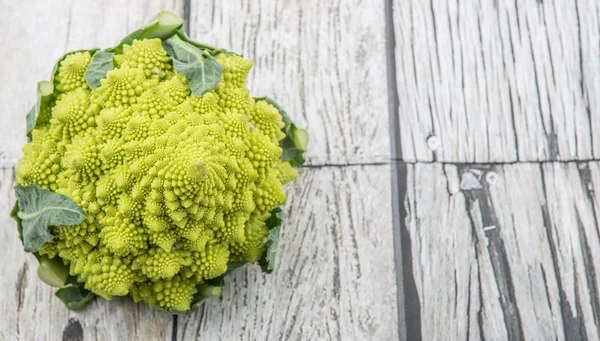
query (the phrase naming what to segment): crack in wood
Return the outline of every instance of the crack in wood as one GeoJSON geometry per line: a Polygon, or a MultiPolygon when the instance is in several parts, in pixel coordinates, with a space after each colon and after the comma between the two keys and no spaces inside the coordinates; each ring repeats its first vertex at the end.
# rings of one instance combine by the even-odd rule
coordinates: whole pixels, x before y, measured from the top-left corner
{"type": "MultiPolygon", "coordinates": [[[[577,31],[579,46],[579,61],[580,83],[580,88],[581,94],[585,104],[585,109],[587,113],[588,123],[590,127],[593,127],[592,112],[591,113],[590,102],[588,96],[588,92],[585,85],[586,81],[585,77],[584,64],[584,59],[581,22],[579,6],[577,1],[575,1],[576,14],[577,22],[577,31]]],[[[595,155],[594,151],[593,134],[594,129],[590,129],[590,134],[592,135],[590,139],[590,150],[592,151],[592,155],[595,155]]]]}
{"type": "Polygon", "coordinates": [[[542,263],[539,264],[539,265],[544,285],[546,297],[549,309],[552,311],[552,301],[553,301],[550,296],[550,292],[548,286],[548,282],[545,269],[544,268],[542,263]]]}
{"type": "MultiPolygon", "coordinates": [[[[494,229],[488,229],[484,231],[486,239],[487,248],[499,293],[500,303],[503,312],[506,330],[510,341],[525,341],[520,313],[516,302],[515,291],[509,262],[507,257],[505,245],[500,234],[501,227],[496,215],[490,193],[488,184],[484,183],[483,188],[464,191],[463,189],[468,205],[468,214],[473,230],[473,235],[476,239],[480,234],[473,229],[478,228],[472,215],[472,211],[475,207],[474,203],[477,202],[480,212],[483,227],[492,226],[498,227],[494,229]]],[[[466,172],[463,168],[458,174],[466,172]]],[[[480,300],[483,297],[480,291],[480,300]]],[[[479,247],[479,240],[477,244],[479,247]]]]}
{"type": "Polygon", "coordinates": [[[398,200],[395,204],[399,206],[399,213],[397,217],[400,231],[401,268],[396,270],[402,272],[402,278],[404,307],[400,306],[399,309],[404,309],[406,329],[406,340],[422,341],[421,320],[421,309],[419,293],[416,286],[416,282],[413,268],[412,243],[412,237],[408,228],[406,221],[409,217],[404,204],[407,196],[408,173],[406,164],[399,164],[396,170],[397,181],[396,186],[398,200]]]}
{"type": "MultiPolygon", "coordinates": [[[[590,296],[593,298],[599,298],[597,273],[595,268],[592,249],[590,247],[585,231],[582,220],[578,211],[577,215],[577,219],[580,242],[583,248],[582,253],[584,266],[586,270],[586,277],[590,291],[590,296]]],[[[600,241],[600,231],[598,228],[598,219],[597,202],[594,195],[594,190],[591,171],[588,164],[581,164],[578,169],[582,185],[582,189],[587,196],[594,216],[594,221],[597,228],[593,230],[596,232],[595,237],[600,241]]],[[[600,333],[600,303],[599,299],[590,301],[594,322],[600,333]]]]}
{"type": "Polygon", "coordinates": [[[471,309],[471,273],[469,273],[467,289],[467,293],[466,314],[466,332],[467,330],[466,337],[467,337],[466,341],[470,341],[470,337],[471,331],[470,327],[471,315],[470,317],[471,309]]]}
{"type": "Polygon", "coordinates": [[[590,296],[592,299],[590,302],[594,324],[600,332],[600,305],[598,289],[598,281],[597,277],[591,249],[585,235],[585,229],[579,215],[577,217],[579,237],[583,249],[582,254],[583,263],[586,270],[584,275],[587,281],[590,292],[590,296]]]}
{"type": "Polygon", "coordinates": [[[27,287],[27,282],[28,264],[25,262],[19,271],[16,284],[17,302],[17,311],[16,328],[16,332],[17,336],[20,336],[20,326],[19,319],[22,307],[24,300],[24,292],[26,285],[27,287]]]}
{"type": "Polygon", "coordinates": [[[412,269],[411,247],[410,236],[406,224],[408,214],[405,204],[408,183],[407,164],[395,161],[403,159],[400,131],[399,110],[399,96],[397,79],[396,58],[395,48],[396,44],[394,18],[394,0],[385,0],[384,7],[386,43],[386,54],[388,101],[388,109],[390,132],[390,161],[392,165],[391,187],[392,191],[392,215],[394,250],[394,259],[396,278],[396,302],[398,313],[398,333],[400,340],[420,341],[422,339],[420,302],[412,269]]]}
{"type": "MultiPolygon", "coordinates": [[[[479,306],[476,314],[479,337],[483,341],[485,338],[482,314],[483,308],[483,298],[481,280],[481,272],[479,268],[479,259],[477,256],[480,252],[481,247],[480,244],[481,240],[475,237],[477,234],[475,222],[471,212],[474,201],[467,198],[465,201],[465,208],[470,225],[472,235],[474,236],[472,240],[473,246],[475,250],[475,256],[477,263],[477,285],[479,306]]],[[[471,294],[471,274],[469,274],[468,290],[467,313],[467,341],[470,339],[471,329],[470,330],[471,294]]]]}
{"type": "MultiPolygon", "coordinates": [[[[478,270],[477,274],[478,278],[478,285],[479,303],[479,307],[477,313],[477,318],[479,337],[481,341],[486,341],[486,340],[483,323],[483,315],[484,303],[482,291],[481,276],[481,272],[478,270]]],[[[472,228],[475,228],[474,224],[472,228]]]]}
{"type": "MultiPolygon", "coordinates": [[[[546,236],[551,255],[554,272],[559,293],[559,302],[561,313],[564,337],[565,341],[582,341],[587,340],[584,323],[581,315],[574,315],[572,311],[563,286],[563,282],[560,270],[558,256],[559,258],[559,247],[556,243],[552,232],[553,226],[549,213],[548,206],[545,204],[541,206],[542,212],[542,217],[546,231],[546,236]]],[[[547,202],[546,184],[543,170],[540,168],[542,176],[543,195],[547,202]]],[[[546,282],[546,277],[544,272],[544,279],[546,282]]]]}
{"type": "Polygon", "coordinates": [[[177,341],[178,325],[178,316],[176,315],[175,314],[172,318],[172,328],[171,341],[177,341]]]}
{"type": "Polygon", "coordinates": [[[183,0],[183,13],[184,25],[184,29],[188,36],[193,36],[193,33],[190,31],[191,27],[190,28],[191,20],[191,0],[183,0]]]}

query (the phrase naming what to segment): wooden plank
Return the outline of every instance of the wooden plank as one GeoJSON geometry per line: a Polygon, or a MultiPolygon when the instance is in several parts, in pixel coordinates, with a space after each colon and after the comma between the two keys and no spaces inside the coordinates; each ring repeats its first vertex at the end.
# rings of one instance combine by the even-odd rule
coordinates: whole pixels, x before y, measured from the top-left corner
{"type": "Polygon", "coordinates": [[[36,101],[36,82],[49,79],[53,66],[61,56],[70,51],[98,47],[106,48],[117,44],[126,34],[139,27],[162,9],[168,10],[183,15],[183,0],[124,1],[114,0],[95,0],[73,1],[54,0],[46,1],[25,0],[23,1],[4,1],[0,3],[0,11],[5,14],[0,23],[0,45],[4,48],[0,49],[0,74],[6,85],[0,95],[0,155],[0,168],[11,167],[20,158],[22,145],[26,142],[25,133],[25,116],[36,101]]]}
{"type": "Polygon", "coordinates": [[[226,281],[222,299],[208,302],[200,312],[188,317],[179,317],[177,340],[398,340],[395,273],[394,269],[389,166],[304,168],[300,180],[288,188],[289,200],[285,210],[287,222],[284,226],[283,239],[274,274],[264,275],[257,266],[238,270],[226,281]]]}
{"type": "Polygon", "coordinates": [[[397,86],[403,159],[407,161],[486,162],[501,162],[547,160],[579,160],[598,159],[600,151],[600,135],[592,133],[600,128],[600,121],[593,117],[600,109],[600,68],[599,26],[600,2],[594,0],[568,1],[506,1],[486,0],[474,2],[453,0],[411,1],[395,0],[393,5],[396,48],[397,86]],[[426,142],[431,135],[437,136],[437,141],[426,142]]]}
{"type": "Polygon", "coordinates": [[[315,0],[297,1],[245,1],[241,0],[229,1],[200,0],[191,2],[190,34],[195,39],[240,53],[256,63],[248,83],[254,96],[268,95],[281,103],[300,126],[307,127],[311,138],[310,147],[306,154],[308,163],[312,165],[386,162],[390,155],[388,126],[389,122],[387,99],[384,5],[384,0],[369,1],[347,0],[328,2],[315,0]]]}
{"type": "MultiPolygon", "coordinates": [[[[415,287],[417,306],[406,313],[422,323],[417,331],[412,324],[407,324],[409,340],[600,340],[600,289],[596,271],[600,264],[600,236],[598,228],[599,194],[594,189],[600,185],[600,163],[564,163],[504,165],[491,167],[430,164],[409,165],[407,173],[407,215],[403,254],[412,257],[412,271],[404,271],[404,287],[415,287]]],[[[414,301],[414,297],[405,297],[405,301],[414,301]]]]}
{"type": "Polygon", "coordinates": [[[114,299],[118,302],[97,301],[81,312],[69,312],[53,294],[54,290],[39,281],[36,274],[37,264],[33,257],[24,253],[20,244],[14,224],[7,218],[15,200],[12,188],[13,166],[20,155],[20,149],[24,141],[24,117],[34,100],[36,82],[48,78],[54,63],[64,52],[82,48],[107,47],[115,44],[130,31],[142,25],[161,9],[167,9],[183,15],[183,1],[176,0],[152,1],[87,1],[67,2],[57,0],[41,2],[34,1],[4,2],[0,6],[4,12],[12,14],[0,22],[0,28],[5,33],[0,38],[0,44],[5,47],[0,51],[0,58],[4,61],[0,67],[0,71],[6,84],[12,84],[0,94],[0,152],[8,152],[9,160],[0,166],[0,179],[0,226],[6,227],[0,233],[5,244],[0,250],[0,258],[11,261],[4,264],[4,276],[0,277],[0,289],[5,293],[0,300],[0,308],[4,312],[0,324],[0,340],[26,340],[61,339],[63,335],[73,337],[82,334],[85,340],[146,340],[171,339],[172,316],[150,311],[146,306],[134,305],[129,299],[114,299]]]}

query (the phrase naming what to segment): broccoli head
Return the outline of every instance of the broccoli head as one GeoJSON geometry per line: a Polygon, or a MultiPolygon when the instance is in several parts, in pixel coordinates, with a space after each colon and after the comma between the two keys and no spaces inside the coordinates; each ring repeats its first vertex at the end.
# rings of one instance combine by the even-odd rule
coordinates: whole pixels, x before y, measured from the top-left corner
{"type": "Polygon", "coordinates": [[[281,186],[299,176],[288,161],[283,161],[281,143],[286,137],[286,124],[279,109],[269,99],[253,99],[245,83],[253,63],[228,51],[210,50],[222,73],[216,85],[199,96],[190,85],[190,76],[183,73],[165,48],[161,38],[134,40],[124,44],[110,56],[112,64],[95,87],[86,82],[87,70],[98,52],[84,51],[68,54],[58,65],[54,79],[54,91],[45,111],[41,110],[16,171],[16,181],[19,186],[32,185],[67,197],[80,207],[84,216],[80,223],[49,228],[52,238],[39,249],[38,256],[61,259],[68,267],[70,275],[87,290],[106,299],[127,295],[167,310],[188,311],[203,285],[224,274],[232,262],[256,262],[265,252],[268,245],[263,242],[271,230],[266,223],[272,211],[286,202],[286,195],[281,186]]]}

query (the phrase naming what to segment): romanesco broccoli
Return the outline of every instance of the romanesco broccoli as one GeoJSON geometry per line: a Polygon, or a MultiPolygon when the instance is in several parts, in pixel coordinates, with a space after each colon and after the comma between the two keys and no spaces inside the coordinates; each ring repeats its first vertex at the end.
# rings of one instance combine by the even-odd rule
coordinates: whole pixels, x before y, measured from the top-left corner
{"type": "MultiPolygon", "coordinates": [[[[59,258],[68,266],[70,275],[92,293],[107,298],[126,295],[166,310],[189,311],[202,285],[224,274],[230,262],[257,262],[268,246],[263,242],[271,230],[265,223],[273,210],[287,202],[282,186],[299,176],[287,160],[283,161],[280,143],[286,136],[284,120],[279,110],[265,99],[252,99],[245,83],[253,63],[236,54],[192,44],[181,30],[173,30],[170,36],[179,39],[169,46],[167,37],[127,41],[113,50],[112,65],[95,87],[86,83],[86,72],[100,51],[82,51],[69,54],[59,63],[54,79],[54,91],[46,109],[42,108],[16,172],[16,183],[23,187],[31,185],[68,197],[83,210],[82,222],[50,228],[51,238],[39,248],[38,257],[59,258]],[[196,82],[174,59],[181,42],[197,48],[221,75],[213,87],[203,88],[199,97],[196,82]]],[[[211,74],[205,64],[202,76],[211,74]]]]}

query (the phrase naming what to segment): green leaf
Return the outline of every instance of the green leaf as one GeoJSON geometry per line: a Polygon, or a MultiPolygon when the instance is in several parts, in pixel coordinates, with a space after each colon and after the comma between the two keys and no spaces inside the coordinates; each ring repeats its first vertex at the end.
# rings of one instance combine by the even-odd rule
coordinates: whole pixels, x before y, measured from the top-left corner
{"type": "Polygon", "coordinates": [[[271,216],[267,219],[266,224],[270,231],[268,235],[264,238],[264,242],[267,249],[259,260],[259,264],[264,273],[270,273],[274,270],[276,254],[278,250],[280,237],[282,226],[282,209],[278,207],[271,211],[271,216]]]}
{"type": "Polygon", "coordinates": [[[172,59],[176,71],[185,76],[192,91],[197,97],[201,97],[206,91],[213,89],[217,86],[221,79],[223,68],[210,53],[199,48],[181,39],[179,35],[174,35],[163,42],[163,46],[172,59]]]}
{"type": "Polygon", "coordinates": [[[83,282],[78,284],[70,284],[56,291],[55,295],[71,310],[80,310],[95,298],[96,296],[93,292],[86,290],[83,286],[83,282]]]}
{"type": "Polygon", "coordinates": [[[49,232],[49,226],[70,226],[79,224],[84,220],[85,216],[81,208],[74,203],[71,199],[63,195],[57,194],[48,190],[44,190],[35,185],[27,186],[16,186],[15,190],[17,198],[19,210],[17,213],[17,217],[22,220],[22,238],[25,251],[30,252],[38,251],[41,246],[47,242],[51,241],[53,237],[49,232]]]}
{"type": "Polygon", "coordinates": [[[281,230],[281,226],[278,226],[269,232],[269,234],[264,240],[265,244],[268,245],[267,249],[259,261],[259,264],[265,273],[270,273],[274,270],[276,254],[278,250],[279,245],[279,241],[281,230]]]}
{"type": "Polygon", "coordinates": [[[118,54],[122,53],[123,47],[125,45],[131,45],[134,40],[150,39],[157,38],[164,40],[170,37],[182,27],[184,20],[172,12],[165,11],[161,11],[145,26],[140,29],[133,32],[124,38],[118,45],[113,48],[104,51],[113,52],[118,54]]]}
{"type": "MultiPolygon", "coordinates": [[[[16,221],[17,225],[17,229],[20,241],[21,241],[22,245],[24,245],[23,242],[23,236],[22,238],[23,230],[23,226],[22,221],[18,216],[19,206],[17,201],[14,206],[11,212],[11,217],[16,221]]],[[[40,256],[38,252],[31,253],[35,256],[38,261],[39,262],[42,256],[40,256]]]]}
{"type": "Polygon", "coordinates": [[[107,72],[113,69],[113,59],[114,53],[101,51],[97,51],[99,52],[95,53],[91,62],[86,71],[85,78],[87,83],[90,88],[95,89],[100,86],[100,80],[106,77],[107,72]]]}
{"type": "Polygon", "coordinates": [[[46,256],[41,256],[37,259],[39,260],[39,264],[37,272],[39,278],[45,283],[51,286],[59,288],[63,287],[67,284],[67,280],[69,276],[69,267],[64,264],[59,257],[55,257],[51,259],[46,256]]]}
{"type": "Polygon", "coordinates": [[[307,147],[309,140],[309,136],[306,130],[297,127],[292,121],[285,110],[273,100],[268,97],[264,97],[262,98],[255,98],[256,102],[263,100],[272,105],[277,109],[282,116],[282,119],[285,125],[282,129],[282,132],[287,136],[282,140],[280,142],[280,146],[283,150],[281,157],[283,161],[289,162],[292,167],[299,167],[303,165],[305,161],[303,154],[307,147]]]}
{"type": "Polygon", "coordinates": [[[281,207],[277,207],[270,212],[270,216],[265,222],[268,229],[271,230],[281,225],[282,221],[282,209],[281,207]]]}
{"type": "Polygon", "coordinates": [[[53,100],[53,90],[54,88],[52,82],[48,81],[40,81],[37,86],[37,99],[36,103],[33,107],[28,114],[26,118],[26,130],[27,136],[31,141],[31,133],[36,126],[39,117],[41,113],[49,114],[51,105],[53,100]]]}

